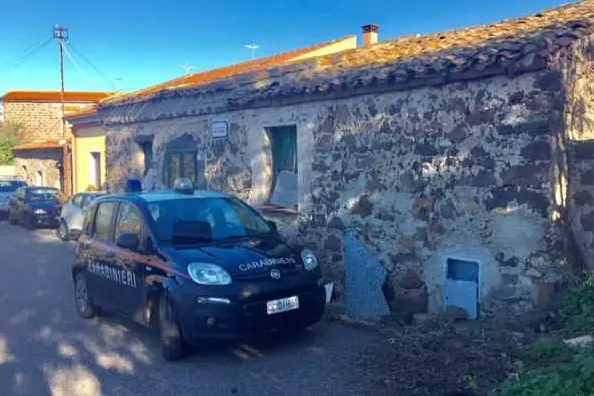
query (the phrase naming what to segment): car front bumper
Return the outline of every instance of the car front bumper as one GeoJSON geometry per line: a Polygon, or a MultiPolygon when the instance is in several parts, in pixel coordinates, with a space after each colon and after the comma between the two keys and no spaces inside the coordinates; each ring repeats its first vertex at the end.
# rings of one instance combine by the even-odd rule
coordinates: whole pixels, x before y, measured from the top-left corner
{"type": "Polygon", "coordinates": [[[312,284],[286,288],[282,290],[271,290],[246,297],[231,298],[221,295],[196,295],[194,285],[184,285],[170,293],[175,316],[182,329],[185,340],[190,344],[198,344],[206,340],[227,340],[244,339],[267,334],[274,331],[283,331],[304,328],[321,320],[324,314],[326,301],[326,292],[324,286],[312,284]],[[267,311],[267,302],[273,300],[293,296],[298,296],[299,302],[299,309],[269,315],[267,311]],[[228,299],[229,303],[219,302],[209,302],[208,297],[228,299]]]}
{"type": "Polygon", "coordinates": [[[59,222],[58,219],[55,214],[34,214],[33,217],[34,220],[36,225],[43,226],[54,226],[52,227],[58,226],[59,222]]]}

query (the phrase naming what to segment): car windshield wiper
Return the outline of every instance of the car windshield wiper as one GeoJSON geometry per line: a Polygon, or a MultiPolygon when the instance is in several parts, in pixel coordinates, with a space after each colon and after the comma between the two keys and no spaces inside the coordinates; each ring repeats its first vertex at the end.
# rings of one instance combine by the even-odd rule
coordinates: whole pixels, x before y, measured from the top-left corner
{"type": "Polygon", "coordinates": [[[212,239],[211,238],[203,237],[195,236],[197,237],[188,236],[184,236],[182,237],[178,236],[174,236],[171,240],[172,243],[177,244],[199,243],[207,243],[212,241],[212,239]]]}

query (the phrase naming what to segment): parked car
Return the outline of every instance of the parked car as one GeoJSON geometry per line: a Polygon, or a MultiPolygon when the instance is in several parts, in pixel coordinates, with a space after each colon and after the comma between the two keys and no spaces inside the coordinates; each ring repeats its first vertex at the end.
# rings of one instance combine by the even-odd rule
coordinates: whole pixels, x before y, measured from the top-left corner
{"type": "Polygon", "coordinates": [[[17,179],[7,178],[0,178],[0,220],[8,218],[10,198],[19,187],[27,186],[26,182],[17,179]]]}
{"type": "Polygon", "coordinates": [[[73,239],[78,239],[82,229],[86,211],[93,200],[106,194],[105,193],[97,192],[86,192],[84,193],[75,194],[66,204],[64,204],[60,213],[58,228],[56,231],[57,235],[61,240],[66,241],[73,239]]]}
{"type": "Polygon", "coordinates": [[[64,202],[63,196],[58,189],[47,187],[20,187],[14,193],[9,203],[9,222],[12,224],[20,224],[31,229],[41,226],[57,227],[62,202],[64,202]]]}
{"type": "Polygon", "coordinates": [[[87,211],[72,270],[76,309],[82,318],[91,318],[103,309],[119,313],[147,326],[159,329],[163,356],[168,361],[184,356],[187,345],[199,346],[206,340],[231,340],[266,334],[274,330],[297,331],[319,321],[325,311],[326,293],[317,259],[310,249],[288,245],[278,233],[274,223],[267,221],[253,209],[236,197],[213,192],[195,192],[151,192],[104,196],[94,201],[87,211]]]}

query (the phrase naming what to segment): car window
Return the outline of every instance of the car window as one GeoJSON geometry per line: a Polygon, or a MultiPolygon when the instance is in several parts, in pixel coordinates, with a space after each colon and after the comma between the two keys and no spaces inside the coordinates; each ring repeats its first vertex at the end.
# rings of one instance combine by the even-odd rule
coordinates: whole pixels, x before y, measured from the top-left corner
{"type": "Polygon", "coordinates": [[[83,200],[82,207],[85,208],[89,206],[93,201],[101,196],[102,195],[96,194],[85,194],[83,200]]]}
{"type": "Polygon", "coordinates": [[[60,194],[57,189],[49,188],[31,188],[28,192],[28,199],[31,201],[48,201],[46,200],[59,201],[60,199],[60,194]]]}
{"type": "Polygon", "coordinates": [[[18,188],[23,186],[24,184],[23,182],[14,180],[0,180],[0,192],[2,193],[6,193],[15,192],[18,188]]]}
{"type": "Polygon", "coordinates": [[[156,224],[156,229],[159,239],[163,241],[172,241],[174,224],[178,221],[198,221],[210,223],[212,239],[219,240],[235,237],[251,236],[270,233],[271,229],[265,220],[251,208],[236,198],[197,198],[195,199],[172,200],[150,203],[149,207],[152,217],[156,224]]]}
{"type": "Polygon", "coordinates": [[[130,233],[136,234],[140,241],[142,230],[143,218],[140,212],[136,206],[127,202],[123,202],[120,206],[116,228],[115,236],[116,240],[121,234],[130,233]]]}
{"type": "Polygon", "coordinates": [[[106,202],[100,204],[98,208],[97,213],[95,217],[94,238],[101,241],[108,242],[109,240],[111,226],[113,217],[117,203],[115,202],[106,202]]]}
{"type": "Polygon", "coordinates": [[[90,206],[85,214],[85,217],[83,225],[83,232],[87,235],[91,235],[92,231],[92,219],[94,212],[95,207],[94,206],[90,206]]]}
{"type": "Polygon", "coordinates": [[[73,204],[80,207],[82,206],[83,199],[83,195],[79,194],[76,194],[72,199],[72,204],[73,204]]]}

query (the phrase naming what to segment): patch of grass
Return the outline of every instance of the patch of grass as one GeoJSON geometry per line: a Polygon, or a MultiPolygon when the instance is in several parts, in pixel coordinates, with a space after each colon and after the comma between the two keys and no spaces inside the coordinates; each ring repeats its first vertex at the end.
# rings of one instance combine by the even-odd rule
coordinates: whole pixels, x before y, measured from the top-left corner
{"type": "Polygon", "coordinates": [[[526,354],[524,363],[529,367],[545,367],[555,363],[570,361],[575,354],[575,350],[573,350],[564,343],[562,339],[545,340],[541,340],[535,343],[532,347],[526,354]]]}
{"type": "Polygon", "coordinates": [[[567,322],[567,329],[568,333],[573,335],[577,334],[590,333],[594,331],[594,276],[591,275],[579,288],[569,293],[564,302],[562,314],[567,322]]]}
{"type": "Polygon", "coordinates": [[[594,350],[588,349],[576,355],[570,362],[553,364],[549,367],[526,371],[518,374],[516,379],[506,381],[498,392],[494,394],[498,396],[561,396],[565,395],[570,396],[587,396],[592,395],[594,388],[594,350]]]}
{"type": "MultiPolygon", "coordinates": [[[[552,340],[545,340],[535,343],[525,356],[523,361],[519,363],[515,378],[507,380],[493,395],[502,396],[588,396],[594,394],[594,348],[590,347],[582,348],[573,348],[566,345],[560,337],[552,340]]],[[[565,336],[585,335],[594,333],[594,276],[590,276],[580,287],[569,293],[565,299],[561,314],[564,319],[565,327],[559,332],[565,336]]]]}

